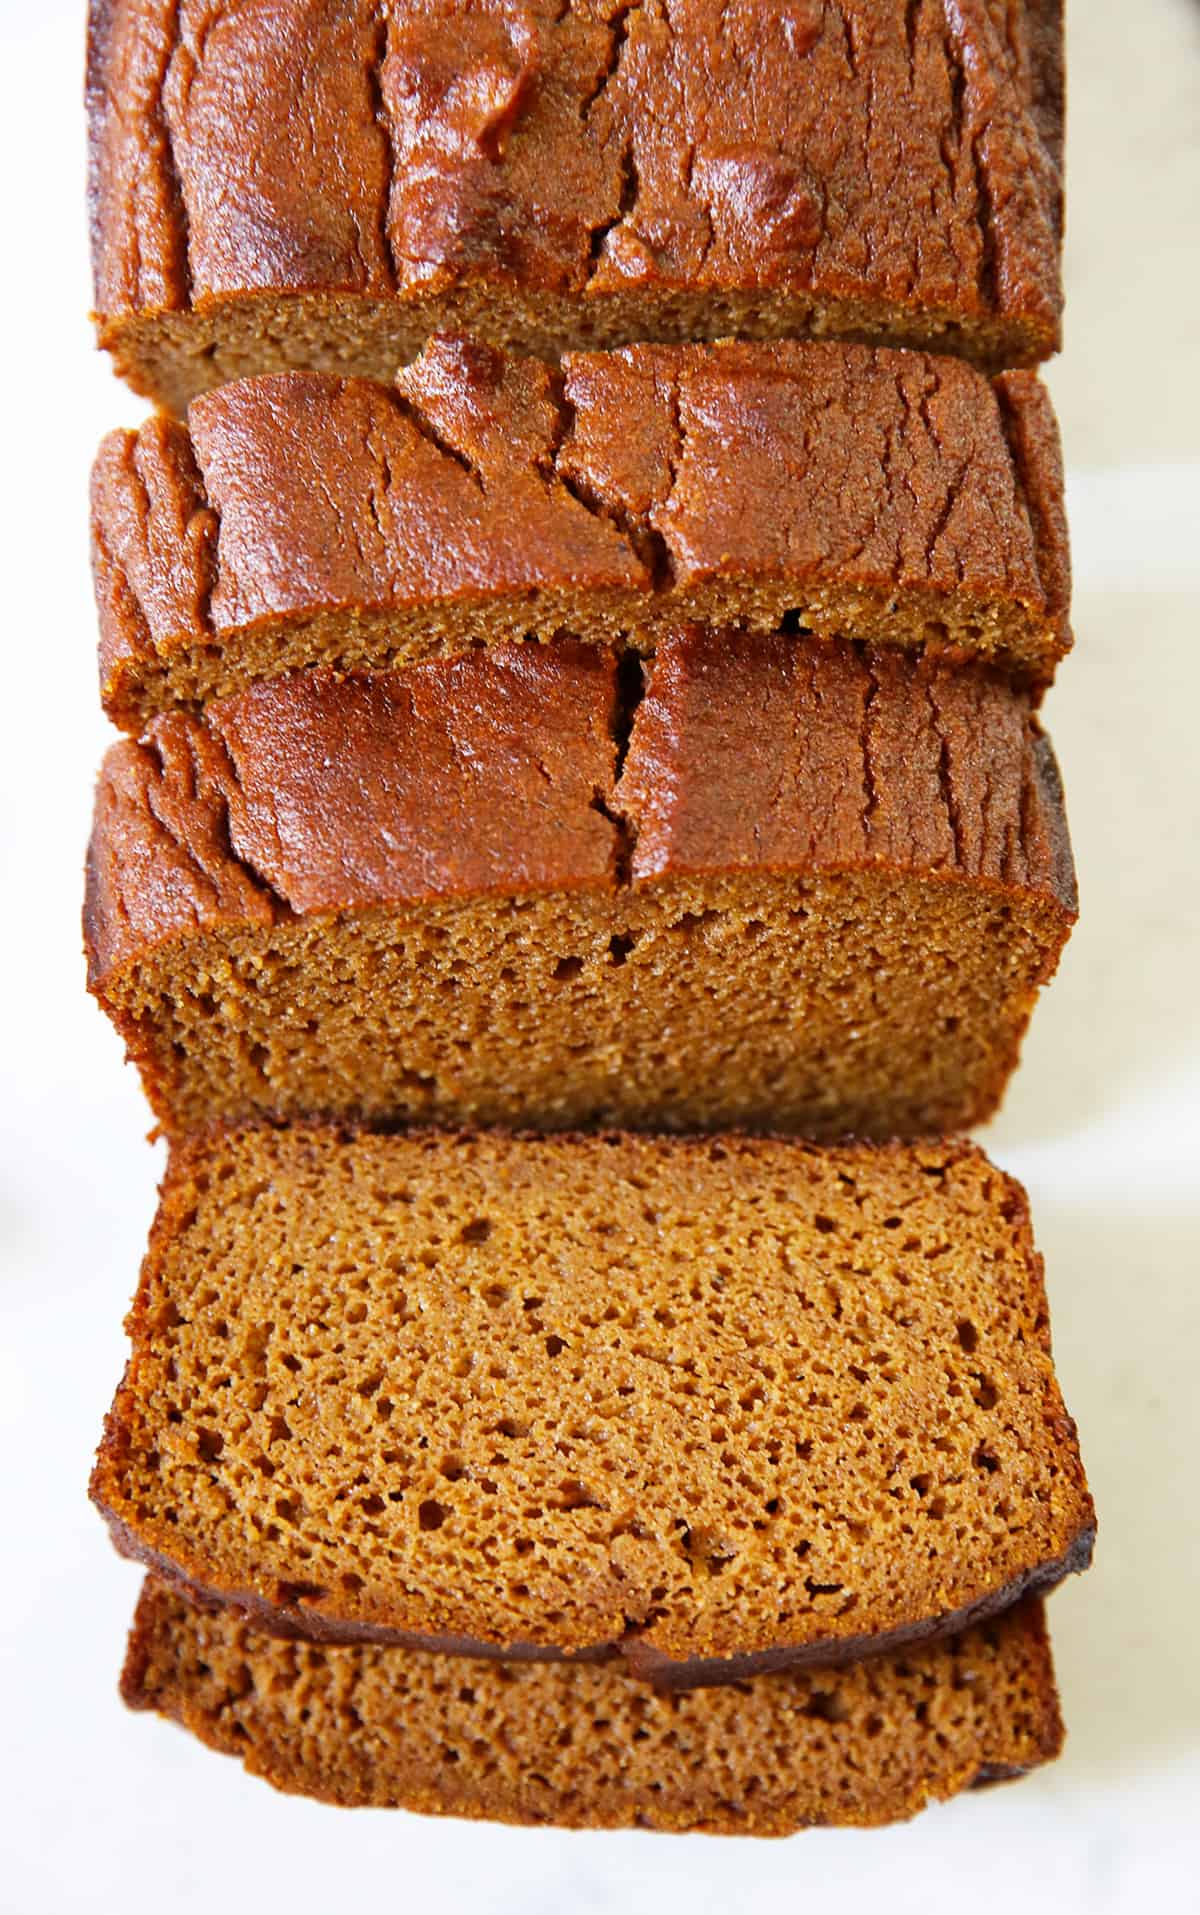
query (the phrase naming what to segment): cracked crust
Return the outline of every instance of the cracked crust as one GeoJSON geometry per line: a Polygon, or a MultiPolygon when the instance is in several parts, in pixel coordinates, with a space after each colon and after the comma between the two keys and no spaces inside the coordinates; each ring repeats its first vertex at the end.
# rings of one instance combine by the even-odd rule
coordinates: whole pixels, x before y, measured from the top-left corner
{"type": "Polygon", "coordinates": [[[132,1356],[106,1425],[91,1489],[122,1549],[201,1594],[316,1639],[439,1639],[591,1654],[618,1643],[636,1673],[687,1686],[810,1661],[829,1664],[958,1630],[1089,1564],[1095,1523],[1074,1433],[1053,1373],[1044,1286],[1023,1192],[966,1142],[820,1149],[775,1139],[412,1133],[394,1137],[310,1128],[217,1133],[174,1151],[128,1329],[132,1356]]]}
{"type": "Polygon", "coordinates": [[[466,1677],[460,1664],[392,1649],[295,1647],[263,1636],[230,1614],[208,1615],[149,1579],[143,1588],[129,1641],[120,1689],[128,1707],[164,1714],[278,1788],[333,1803],[576,1827],[632,1827],[780,1836],[817,1825],[874,1825],[901,1819],[972,1784],[1023,1774],[1058,1754],[1063,1734],[1044,1614],[1035,1600],[953,1641],[819,1677],[804,1673],[764,1678],[732,1691],[696,1690],[684,1698],[658,1697],[617,1670],[476,1665],[466,1677]],[[296,1733],[297,1709],[306,1714],[303,1738],[296,1733]]]}
{"type": "Polygon", "coordinates": [[[816,1137],[914,1135],[969,1127],[996,1108],[1040,988],[1052,975],[1076,912],[1074,877],[1056,766],[1023,697],[984,671],[834,643],[816,648],[722,631],[665,638],[648,667],[648,689],[597,645],[508,646],[362,678],[300,672],[209,705],[205,721],[174,712],[108,753],[98,785],[84,908],[90,985],[126,1041],[157,1115],[170,1132],[223,1119],[312,1117],[439,1123],[797,1130],[816,1137]]]}
{"type": "Polygon", "coordinates": [[[991,365],[1033,363],[1057,348],[1061,302],[1061,8],[1051,0],[812,0],[765,11],[747,0],[570,0],[566,6],[454,0],[246,0],[214,17],[201,0],[92,0],[88,75],[93,270],[100,336],[135,386],[180,410],[197,391],[240,373],[299,363],[384,376],[448,323],[535,353],[653,338],[829,333],[951,348],[991,365]]]}
{"type": "Polygon", "coordinates": [[[1061,917],[1064,936],[1077,908],[1073,866],[1054,758],[1020,697],[985,673],[835,644],[806,653],[785,638],[690,632],[665,640],[653,662],[619,777],[613,734],[619,687],[612,656],[590,645],[510,646],[396,673],[337,680],[315,672],[271,681],[209,707],[205,722],[177,713],[154,721],[143,740],[112,746],[101,770],[89,857],[85,924],[91,988],[167,941],[324,913],[566,889],[613,890],[626,866],[635,889],[675,876],[867,870],[979,884],[1038,899],[1061,917]]]}
{"type": "Polygon", "coordinates": [[[514,646],[406,673],[339,681],[316,674],[270,681],[237,699],[212,704],[205,724],[177,713],[155,721],[143,740],[110,748],[101,771],[88,864],[85,918],[90,986],[163,941],[237,925],[260,925],[377,905],[612,885],[614,830],[592,801],[613,782],[616,669],[606,652],[567,641],[545,653],[514,646]]]}
{"type": "Polygon", "coordinates": [[[187,429],[158,418],[104,440],[93,471],[92,518],[102,697],[111,717],[131,731],[176,702],[191,707],[291,667],[379,668],[529,635],[545,640],[562,631],[651,651],[663,632],[689,619],[854,638],[993,663],[1019,681],[1043,688],[1069,644],[1069,581],[1061,457],[1053,411],[1037,379],[1019,372],[991,382],[957,360],[828,343],[641,348],[568,356],[561,372],[461,339],[440,337],[390,386],[298,372],[235,383],[193,404],[187,429]]]}
{"type": "Polygon", "coordinates": [[[1042,896],[1073,917],[1078,896],[1057,767],[1049,744],[1021,699],[991,675],[886,651],[801,650],[782,638],[751,641],[700,633],[662,647],[651,667],[616,799],[635,836],[634,876],[642,884],[670,874],[741,870],[890,868],[939,874],[1042,896]]]}

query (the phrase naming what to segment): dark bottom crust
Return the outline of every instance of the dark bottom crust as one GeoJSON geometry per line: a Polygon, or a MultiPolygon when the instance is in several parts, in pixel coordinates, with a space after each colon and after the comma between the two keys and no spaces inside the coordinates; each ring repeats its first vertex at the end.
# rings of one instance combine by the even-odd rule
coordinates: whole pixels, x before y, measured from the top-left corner
{"type": "MultiPolygon", "coordinates": [[[[409,1718],[403,1652],[310,1646],[305,1654],[321,1660],[326,1654],[353,1659],[330,1683],[327,1732],[340,1720],[348,1680],[357,1711],[341,1726],[352,1744],[361,1729],[360,1761],[343,1762],[340,1729],[324,1747],[320,1716],[321,1670],[311,1661],[284,1674],[284,1685],[314,1683],[318,1722],[315,1731],[300,1729],[290,1701],[278,1696],[265,1635],[257,1650],[253,1628],[227,1615],[210,1643],[198,1612],[180,1617],[180,1599],[151,1577],[144,1584],[127,1647],[120,1688],[127,1707],[153,1712],[180,1725],[215,1752],[239,1757],[248,1771],[278,1790],[335,1806],[404,1809],[409,1812],[571,1828],[648,1830],[781,1837],[816,1826],[876,1827],[909,1819],[933,1801],[1028,1774],[1059,1754],[1064,1737],[1041,1605],[1035,1600],[1014,1615],[1015,1659],[1000,1680],[1015,1684],[1008,1709],[1002,1709],[990,1732],[969,1731],[958,1753],[943,1735],[933,1736],[926,1761],[917,1746],[873,1773],[868,1753],[885,1726],[882,1716],[864,1716],[863,1746],[828,1744],[826,1725],[843,1720],[790,1695],[787,1677],[742,1686],[736,1707],[749,1740],[729,1769],[720,1722],[729,1728],[728,1710],[707,1723],[705,1692],[674,1700],[664,1749],[678,1753],[679,1765],[659,1766],[662,1749],[639,1762],[639,1742],[652,1746],[656,1734],[640,1704],[604,1748],[568,1733],[566,1747],[581,1752],[582,1773],[534,1775],[502,1731],[499,1745],[513,1758],[507,1776],[471,1760],[478,1753],[455,1702],[477,1703],[473,1689],[452,1701],[446,1719],[426,1721],[424,1738],[409,1718]],[[396,1654],[398,1683],[393,1703],[381,1715],[358,1657],[396,1654]],[[810,1747],[789,1778],[773,1767],[769,1750],[791,1727],[810,1747]],[[625,1734],[635,1723],[630,1768],[620,1756],[625,1734]],[[228,1629],[237,1649],[223,1656],[221,1632],[228,1629]],[[699,1719],[674,1714],[698,1704],[699,1719]],[[761,1741],[765,1766],[753,1754],[761,1741]]],[[[560,1715],[553,1716],[570,1730],[591,1723],[598,1705],[606,1717],[605,1691],[595,1684],[613,1685],[608,1701],[617,1717],[630,1694],[629,1672],[557,1672],[560,1715]]],[[[529,1719],[521,1730],[522,1701],[513,1701],[518,1742],[548,1746],[529,1719]]],[[[443,1715],[436,1682],[428,1700],[443,1715]]]]}
{"type": "Polygon", "coordinates": [[[1030,1773],[1037,1764],[1023,1764],[992,1762],[982,1764],[969,1786],[972,1790],[978,1790],[1016,1780],[1030,1773]]]}
{"type": "Polygon", "coordinates": [[[568,1651],[522,1642],[495,1645],[469,1636],[433,1635],[356,1622],[331,1620],[305,1607],[302,1598],[287,1606],[274,1605],[251,1591],[223,1592],[192,1578],[168,1558],[146,1546],[124,1522],[101,1504],[114,1546],[121,1555],[137,1563],[199,1607],[211,1611],[230,1608],[271,1635],[332,1646],[371,1645],[492,1661],[603,1663],[620,1657],[632,1673],[661,1689],[681,1690],[713,1686],[797,1667],[833,1667],[949,1636],[996,1616],[1025,1597],[1045,1595],[1069,1574],[1084,1571],[1091,1563],[1096,1530],[1094,1523],[1082,1530],[1062,1557],[1036,1567],[961,1609],[888,1631],[794,1645],[782,1644],[760,1651],[722,1658],[672,1659],[632,1631],[621,1640],[568,1651]]]}

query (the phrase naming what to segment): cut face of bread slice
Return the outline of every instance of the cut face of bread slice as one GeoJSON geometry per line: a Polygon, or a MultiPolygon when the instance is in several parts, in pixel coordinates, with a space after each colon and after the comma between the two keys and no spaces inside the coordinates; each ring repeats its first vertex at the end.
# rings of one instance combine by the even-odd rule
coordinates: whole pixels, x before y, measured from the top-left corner
{"type": "Polygon", "coordinates": [[[211,1135],[174,1153],[129,1327],[133,1354],[108,1422],[92,1488],[121,1548],[201,1594],[313,1637],[557,1655],[624,1650],[637,1672],[690,1685],[808,1660],[833,1661],[954,1630],[1087,1565],[1095,1522],[1072,1426],[1053,1375],[1041,1272],[1022,1191],[967,1143],[828,1149],[770,1140],[346,1133],[303,1127],[211,1135]]]}
{"type": "Polygon", "coordinates": [[[187,430],[160,417],[104,441],[92,477],[92,529],[103,699],[111,717],[131,732],[175,704],[195,707],[283,671],[317,665],[341,671],[394,667],[528,635],[547,640],[564,629],[595,642],[627,641],[642,652],[683,621],[842,636],[992,662],[1023,683],[1045,686],[1069,643],[1067,549],[1057,428],[1045,391],[1029,373],[987,378],[956,360],[830,344],[654,348],[569,356],[561,371],[458,339],[439,339],[390,386],[301,372],[236,383],[194,403],[187,430]]]}
{"type": "Polygon", "coordinates": [[[914,1135],[970,1126],[993,1110],[1013,1064],[1038,987],[1051,976],[1075,913],[1074,881],[1055,763],[1022,698],[986,674],[840,646],[714,634],[664,641],[650,667],[646,697],[624,701],[614,661],[597,646],[512,646],[355,681],[310,674],[267,682],[209,708],[204,723],[175,713],[109,753],[98,791],[85,914],[92,987],[126,1039],[157,1115],[169,1130],[256,1116],[581,1126],[792,1129],[822,1137],[914,1135]]]}
{"type": "Polygon", "coordinates": [[[1032,1600],[950,1640],[831,1671],[767,1675],[736,1687],[662,1696],[615,1668],[463,1663],[405,1650],[288,1643],[266,1636],[229,1612],[210,1614],[148,1578],[129,1640],[121,1692],[131,1708],[156,1710],[282,1790],[344,1806],[374,1806],[526,1824],[781,1836],[812,1826],[874,1826],[903,1819],[972,1785],[1019,1775],[1057,1756],[1064,1738],[1041,1603],[1032,1600]]]}
{"type": "Polygon", "coordinates": [[[765,9],[749,0],[662,0],[630,7],[603,0],[510,7],[494,0],[456,7],[439,0],[278,0],[241,6],[213,21],[198,0],[93,0],[88,68],[94,293],[100,336],[133,386],[178,411],[199,391],[242,375],[297,365],[385,378],[447,326],[538,354],[651,340],[829,334],[954,350],[988,365],[1031,364],[1057,349],[1061,312],[1062,0],[852,1],[765,9]]]}

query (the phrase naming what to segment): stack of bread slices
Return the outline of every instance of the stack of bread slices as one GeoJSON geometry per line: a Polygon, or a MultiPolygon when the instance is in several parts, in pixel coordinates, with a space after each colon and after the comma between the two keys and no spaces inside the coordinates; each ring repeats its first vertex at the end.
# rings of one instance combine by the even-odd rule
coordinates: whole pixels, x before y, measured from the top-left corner
{"type": "Polygon", "coordinates": [[[1042,1597],[1090,1559],[1095,1514],[1052,1362],[1045,1292],[1023,1192],[962,1135],[994,1111],[1077,912],[1062,792],[1037,707],[1071,641],[1060,445],[1035,365],[1059,343],[1062,91],[1060,0],[554,0],[252,0],[217,12],[188,0],[93,0],[88,76],[95,295],[101,341],[156,414],[100,447],[91,502],[103,702],[121,731],[100,772],[84,914],[90,984],[139,1070],[170,1157],[91,1490],[121,1551],[147,1567],[122,1689],[282,1788],[321,1799],[538,1823],[777,1834],[816,1824],[877,1824],[1052,1758],[1062,1738],[1042,1597]]]}

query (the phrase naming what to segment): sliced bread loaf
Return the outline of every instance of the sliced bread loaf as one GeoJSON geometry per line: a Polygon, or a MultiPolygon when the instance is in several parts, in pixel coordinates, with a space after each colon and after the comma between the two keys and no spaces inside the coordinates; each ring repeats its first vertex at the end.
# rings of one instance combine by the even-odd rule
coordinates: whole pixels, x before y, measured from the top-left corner
{"type": "Polygon", "coordinates": [[[123,1699],[134,1709],[156,1710],[281,1790],[344,1806],[374,1806],[526,1824],[781,1836],[812,1826],[872,1826],[897,1821],[973,1785],[1020,1775],[1058,1755],[1062,1726],[1042,1608],[1035,1599],[952,1639],[831,1671],[767,1675],[736,1687],[662,1696],[617,1669],[508,1664],[476,1665],[395,1649],[287,1643],[265,1635],[229,1612],[211,1614],[148,1578],[133,1623],[122,1681],[123,1699]]]}
{"type": "Polygon", "coordinates": [[[170,1130],[250,1116],[320,1116],[553,1126],[750,1127],[886,1137],[970,1126],[997,1104],[1039,986],[1052,974],[1075,913],[1074,881],[1055,763],[1022,698],[986,674],[879,652],[713,633],[662,642],[641,704],[623,703],[614,660],[597,646],[509,646],[355,681],[303,673],[210,705],[205,722],[173,714],[111,751],[100,775],[85,917],[92,988],[125,1037],[158,1117],[170,1130]]]}
{"type": "Polygon", "coordinates": [[[1053,1375],[1042,1277],[1023,1192],[967,1143],[826,1149],[774,1140],[349,1133],[305,1127],[211,1134],[174,1152],[129,1327],[133,1349],[97,1461],[92,1490],[121,1548],[192,1591],[318,1640],[380,1640],[485,1655],[622,1652],[654,1679],[693,1685],[802,1661],[836,1661],[956,1629],[1087,1565],[1095,1523],[1074,1433],[1053,1375]]]}
{"type": "Polygon", "coordinates": [[[644,652],[681,620],[840,635],[990,661],[1024,682],[1043,687],[1068,644],[1068,564],[1057,426],[1043,387],[1025,372],[990,380],[959,361],[831,343],[648,348],[569,356],[561,371],[458,339],[439,338],[389,386],[301,372],[238,382],[194,402],[186,429],[161,418],[105,440],[93,471],[92,520],[102,695],[111,717],[131,731],[174,704],[196,705],[282,671],[316,664],[339,670],[387,667],[530,634],[628,641],[644,652]]]}
{"type": "Polygon", "coordinates": [[[92,0],[88,77],[94,294],[101,339],[135,387],[178,411],[198,391],[246,373],[301,366],[387,378],[436,331],[455,326],[536,353],[633,341],[827,333],[958,350],[986,364],[1032,364],[1057,348],[1061,299],[1061,0],[814,0],[768,8],[749,0],[536,0],[516,8],[501,0],[269,0],[212,12],[201,0],[92,0]]]}

